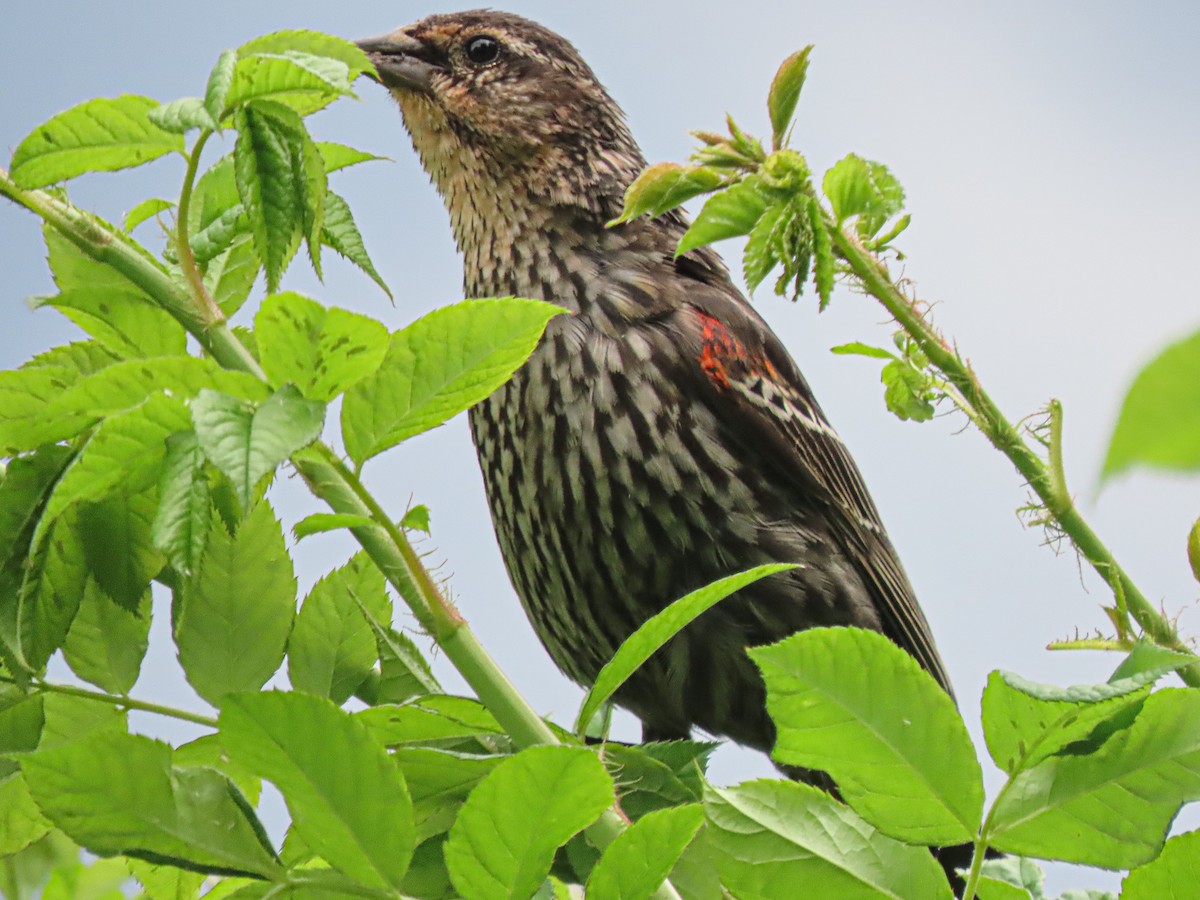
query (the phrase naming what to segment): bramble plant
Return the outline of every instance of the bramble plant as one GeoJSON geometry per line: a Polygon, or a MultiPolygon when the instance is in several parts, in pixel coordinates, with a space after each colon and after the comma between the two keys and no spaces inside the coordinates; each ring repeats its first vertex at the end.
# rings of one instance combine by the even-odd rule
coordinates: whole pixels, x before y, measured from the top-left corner
{"type": "MultiPolygon", "coordinates": [[[[796,297],[811,282],[823,308],[837,279],[881,302],[898,324],[894,350],[849,343],[836,351],[882,359],[887,408],[920,422],[949,400],[1013,462],[1039,498],[1037,520],[1068,539],[1113,588],[1113,637],[1082,642],[1124,653],[1107,684],[1056,688],[993,672],[981,705],[988,752],[1009,779],[986,804],[979,760],[954,703],[912,659],[877,633],[816,628],[750,652],[765,676],[781,762],[830,772],[841,800],[804,784],[765,779],[723,788],[703,779],[710,743],[587,744],[604,733],[606,705],[626,677],[691,620],[777,565],[734,574],[675,602],[626,641],[587,696],[572,730],[546,723],[514,690],[422,564],[407,535],[428,528],[428,510],[384,511],[358,478],[366,462],[479,402],[521,366],[558,308],[520,297],[465,300],[390,334],[382,324],[279,288],[302,243],[318,275],[326,247],[358,266],[386,292],[345,200],[329,190],[330,175],[374,155],[310,137],[304,117],[347,95],[372,65],[352,43],[299,30],[268,35],[220,55],[201,96],[165,103],[134,96],[89,101],[52,118],[17,146],[0,193],[41,217],[57,294],[35,302],[63,313],[89,336],[0,374],[0,764],[0,888],[5,896],[116,896],[131,878],[149,899],[245,897],[685,898],[830,896],[951,897],[951,888],[926,846],[974,842],[964,897],[1043,897],[1038,857],[1127,870],[1123,898],[1158,898],[1195,878],[1198,832],[1164,839],[1179,806],[1200,795],[1200,666],[1173,626],[1147,601],[1072,505],[1061,463],[1061,407],[1050,404],[1044,426],[1022,433],[1001,414],[969,367],[889,274],[884,261],[907,224],[899,182],[880,164],[849,155],[815,183],[805,160],[786,140],[809,60],[807,48],[784,62],[770,89],[771,152],[729,120],[727,134],[697,133],[702,145],[689,165],[653,165],[630,187],[622,219],[664,212],[697,195],[711,193],[678,251],[745,234],[744,276],[753,289],[778,269],[775,292],[796,297]],[[266,495],[285,464],[331,509],[297,524],[293,544],[316,532],[349,528],[364,550],[317,583],[298,606],[289,546],[266,495]],[[186,164],[178,199],[139,202],[119,228],[73,206],[59,184],[90,172],[122,169],[179,154],[186,164]],[[169,708],[130,697],[148,644],[151,582],[171,595],[172,633],[186,680],[219,714],[169,708]],[[446,695],[412,642],[393,626],[393,591],[471,687],[474,698],[446,695]],[[181,747],[129,733],[128,709],[185,719],[210,731],[181,747]],[[255,812],[263,779],[281,791],[291,817],[286,841],[275,847],[255,812]],[[267,290],[250,327],[230,327],[263,273],[267,290]],[[46,681],[46,663],[58,652],[87,687],[46,681]],[[151,219],[165,226],[157,256],[132,234],[151,219]],[[234,149],[200,171],[214,135],[234,149]],[[291,691],[259,691],[285,664],[291,691]],[[1172,671],[1190,686],[1153,690],[1172,671]],[[326,422],[327,404],[342,398],[340,423],[326,422]]],[[[1200,467],[1195,431],[1178,409],[1194,410],[1200,340],[1192,338],[1151,364],[1128,395],[1104,474],[1136,464],[1200,467]]],[[[1188,547],[1200,578],[1200,529],[1188,547]]]]}

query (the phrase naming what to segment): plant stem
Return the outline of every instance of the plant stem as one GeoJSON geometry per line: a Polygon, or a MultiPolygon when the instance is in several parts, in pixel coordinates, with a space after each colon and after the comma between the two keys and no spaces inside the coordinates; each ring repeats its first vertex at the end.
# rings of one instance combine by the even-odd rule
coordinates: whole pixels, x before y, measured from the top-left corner
{"type": "Polygon", "coordinates": [[[961,900],[974,900],[976,893],[987,848],[987,844],[981,838],[975,845],[968,876],[961,900]]]}
{"type": "MultiPolygon", "coordinates": [[[[110,694],[77,687],[38,680],[32,682],[37,690],[96,701],[130,710],[139,710],[194,723],[216,730],[217,724],[216,719],[176,708],[139,700],[127,696],[110,694]]],[[[0,676],[0,683],[17,684],[17,680],[4,676],[0,676]]]]}
{"type": "Polygon", "coordinates": [[[188,162],[177,208],[176,247],[180,267],[188,283],[199,310],[206,318],[210,327],[225,321],[224,313],[215,302],[203,282],[189,239],[189,222],[190,204],[199,162],[204,146],[213,133],[210,129],[204,129],[198,136],[188,157],[188,162]]]}
{"type": "MultiPolygon", "coordinates": [[[[862,246],[856,238],[830,222],[830,234],[836,250],[858,278],[866,292],[878,300],[975,411],[974,419],[987,439],[1011,461],[1073,544],[1107,583],[1120,588],[1130,614],[1156,643],[1183,653],[1193,652],[1179,637],[1172,623],[1149,602],[1081,515],[1065,490],[1060,471],[1057,477],[1027,443],[986,392],[967,363],[946,342],[916,309],[915,304],[896,287],[882,262],[862,246]]],[[[1192,666],[1179,672],[1186,684],[1200,687],[1200,666],[1192,666]]],[[[1061,469],[1061,435],[1051,442],[1052,462],[1061,469]]]]}

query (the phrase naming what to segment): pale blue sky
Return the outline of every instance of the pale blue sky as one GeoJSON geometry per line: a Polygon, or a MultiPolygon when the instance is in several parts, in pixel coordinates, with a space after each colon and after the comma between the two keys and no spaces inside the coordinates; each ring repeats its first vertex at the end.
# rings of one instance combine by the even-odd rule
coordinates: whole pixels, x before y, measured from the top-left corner
{"type": "MultiPolygon", "coordinates": [[[[1003,4],[738,2],[569,4],[513,1],[508,8],[551,25],[575,42],[625,110],[650,160],[681,159],[690,150],[687,128],[717,128],[728,110],[747,128],[763,132],[765,90],[779,60],[804,44],[816,44],[795,140],[819,172],[849,150],[888,163],[906,187],[914,224],[900,244],[910,257],[905,271],[1007,413],[1018,420],[1054,396],[1065,402],[1067,475],[1086,513],[1150,598],[1177,612],[1187,633],[1200,632],[1196,586],[1187,572],[1183,535],[1200,508],[1200,480],[1135,474],[1094,497],[1095,476],[1120,398],[1132,375],[1164,342],[1200,327],[1200,304],[1191,274],[1200,191],[1200,9],[1189,3],[1011,2],[1003,4]]],[[[1097,654],[1048,654],[1045,642],[1104,625],[1104,587],[1068,553],[1056,556],[1013,515],[1026,492],[1007,462],[953,415],[921,426],[897,422],[883,408],[876,363],[828,354],[828,347],[852,340],[887,341],[882,310],[842,290],[826,314],[762,294],[759,305],[801,363],[831,418],[854,450],[920,596],[977,739],[978,699],[989,669],[1007,668],[1037,680],[1071,683],[1104,678],[1116,661],[1097,654]]],[[[45,117],[84,99],[133,91],[166,100],[199,92],[219,51],[278,28],[311,27],[353,37],[375,34],[455,4],[215,0],[195,5],[125,2],[9,4],[0,34],[0,158],[45,117]]],[[[394,328],[459,297],[460,271],[444,212],[410,150],[396,111],[381,90],[363,85],[363,103],[345,102],[311,120],[315,133],[394,158],[335,176],[338,190],[350,201],[378,267],[398,296],[394,309],[364,276],[330,258],[323,289],[298,265],[286,284],[324,301],[373,313],[394,328]]],[[[493,539],[467,429],[462,418],[368,465],[369,485],[397,512],[412,498],[432,506],[434,533],[426,548],[482,639],[538,709],[569,721],[580,697],[537,646],[508,584],[493,539]]],[[[29,313],[22,298],[51,290],[33,217],[2,204],[0,262],[7,326],[0,335],[0,364],[9,367],[74,333],[50,311],[29,313]]],[[[170,159],[134,172],[85,178],[71,188],[76,201],[114,219],[144,195],[174,195],[182,166],[170,159]]],[[[153,699],[192,704],[162,629],[136,692],[153,699]]],[[[317,536],[297,556],[304,588],[351,551],[349,540],[317,536]]],[[[720,754],[714,776],[727,781],[767,771],[759,756],[733,751],[720,754]]],[[[274,497],[288,522],[319,508],[287,481],[274,497]]],[[[1051,886],[1061,889],[1084,880],[1060,866],[1051,886]]]]}

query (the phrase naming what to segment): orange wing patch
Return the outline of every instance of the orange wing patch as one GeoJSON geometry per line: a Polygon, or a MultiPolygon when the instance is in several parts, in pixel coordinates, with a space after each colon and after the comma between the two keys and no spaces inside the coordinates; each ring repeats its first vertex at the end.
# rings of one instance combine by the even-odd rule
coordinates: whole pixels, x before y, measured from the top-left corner
{"type": "Polygon", "coordinates": [[[702,327],[701,350],[698,360],[701,368],[713,383],[723,389],[730,387],[729,367],[733,366],[739,375],[762,376],[777,380],[777,371],[770,361],[760,356],[749,354],[744,344],[730,333],[723,323],[706,313],[698,312],[698,316],[702,327]]]}

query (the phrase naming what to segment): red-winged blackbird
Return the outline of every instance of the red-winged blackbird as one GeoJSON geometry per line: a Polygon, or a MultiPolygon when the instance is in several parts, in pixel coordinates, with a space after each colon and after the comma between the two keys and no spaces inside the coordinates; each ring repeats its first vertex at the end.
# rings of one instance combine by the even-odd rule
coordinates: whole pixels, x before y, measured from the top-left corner
{"type": "Polygon", "coordinates": [[[765,562],[798,562],[804,567],[750,585],[703,615],[642,667],[616,696],[641,719],[646,739],[686,738],[694,727],[769,752],[775,740],[760,676],[744,650],[815,625],[852,625],[879,630],[915,657],[950,692],[929,628],[856,466],[781,342],[735,287],[717,254],[708,248],[673,256],[687,221],[678,213],[606,227],[621,211],[625,189],[646,164],[621,111],[571,44],[538,24],[504,12],[474,11],[429,17],[384,37],[361,42],[400,106],[417,153],[449,210],[468,296],[516,295],[553,301],[576,314],[554,318],[539,349],[509,383],[471,411],[470,418],[498,539],[510,576],[536,632],[561,670],[580,684],[590,684],[627,635],[668,602],[720,577],[765,562]]]}

